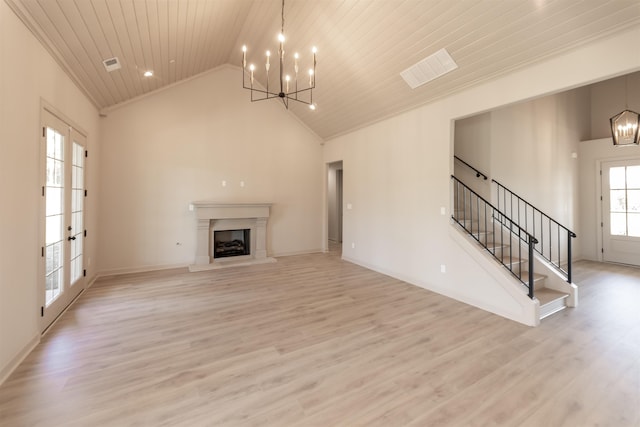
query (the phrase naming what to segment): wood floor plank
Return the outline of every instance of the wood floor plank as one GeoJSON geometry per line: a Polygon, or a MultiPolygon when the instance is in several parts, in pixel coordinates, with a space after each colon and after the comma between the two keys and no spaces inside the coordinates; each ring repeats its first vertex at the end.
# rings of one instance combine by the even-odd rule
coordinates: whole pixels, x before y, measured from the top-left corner
{"type": "Polygon", "coordinates": [[[588,262],[578,262],[573,271],[580,291],[580,306],[550,316],[537,328],[530,328],[341,260],[336,252],[280,258],[278,263],[193,273],[181,269],[105,277],[87,290],[0,388],[0,426],[287,426],[567,426],[608,425],[626,427],[640,424],[640,269],[588,262]]]}

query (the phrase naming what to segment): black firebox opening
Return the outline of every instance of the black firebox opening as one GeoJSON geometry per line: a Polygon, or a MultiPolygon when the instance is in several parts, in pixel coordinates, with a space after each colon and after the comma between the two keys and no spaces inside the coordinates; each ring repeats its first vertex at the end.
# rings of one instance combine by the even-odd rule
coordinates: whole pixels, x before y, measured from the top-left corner
{"type": "Polygon", "coordinates": [[[214,258],[219,258],[237,256],[250,255],[250,229],[241,229],[239,230],[234,230],[214,231],[214,258]]]}

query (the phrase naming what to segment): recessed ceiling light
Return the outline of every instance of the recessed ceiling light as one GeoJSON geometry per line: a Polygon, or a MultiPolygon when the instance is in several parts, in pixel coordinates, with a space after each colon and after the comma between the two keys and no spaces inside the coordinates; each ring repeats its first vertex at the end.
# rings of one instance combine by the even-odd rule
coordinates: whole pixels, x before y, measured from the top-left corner
{"type": "Polygon", "coordinates": [[[153,76],[153,71],[148,70],[150,71],[145,71],[143,75],[145,76],[143,77],[149,77],[153,76]]]}

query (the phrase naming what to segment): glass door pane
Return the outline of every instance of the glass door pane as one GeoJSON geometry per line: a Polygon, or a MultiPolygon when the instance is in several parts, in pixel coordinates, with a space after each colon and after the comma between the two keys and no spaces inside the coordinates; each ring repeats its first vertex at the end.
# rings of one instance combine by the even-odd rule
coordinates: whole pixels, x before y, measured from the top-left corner
{"type": "Polygon", "coordinates": [[[45,195],[45,286],[46,293],[45,302],[47,307],[61,294],[64,276],[64,234],[63,230],[64,210],[64,154],[65,136],[52,128],[46,127],[46,172],[45,195]]]}
{"type": "Polygon", "coordinates": [[[70,271],[71,287],[83,274],[83,232],[84,228],[83,221],[84,179],[84,147],[74,141],[73,144],[71,191],[71,224],[69,232],[71,247],[70,261],[71,259],[70,271]]]}

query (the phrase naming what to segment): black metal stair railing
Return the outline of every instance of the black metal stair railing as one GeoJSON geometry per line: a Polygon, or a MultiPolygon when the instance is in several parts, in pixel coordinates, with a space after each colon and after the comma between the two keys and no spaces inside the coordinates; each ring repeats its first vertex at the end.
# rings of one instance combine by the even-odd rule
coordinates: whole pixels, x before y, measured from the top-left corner
{"type": "Polygon", "coordinates": [[[575,233],[552,218],[494,179],[491,181],[496,185],[497,195],[496,203],[499,209],[504,212],[521,226],[529,233],[535,237],[538,242],[534,247],[536,251],[560,273],[561,273],[567,282],[572,283],[572,239],[577,237],[575,233]],[[566,263],[566,268],[562,266],[566,263]]]}
{"type": "Polygon", "coordinates": [[[534,298],[534,270],[533,253],[534,247],[538,242],[536,238],[513,221],[506,215],[458,179],[452,174],[454,203],[454,213],[451,218],[457,223],[487,251],[505,267],[523,284],[528,288],[528,294],[530,298],[534,298]],[[523,245],[526,246],[527,270],[523,269],[523,245]]]}
{"type": "Polygon", "coordinates": [[[471,169],[476,173],[476,177],[478,178],[482,177],[485,181],[488,179],[487,175],[485,174],[457,156],[454,155],[454,159],[459,161],[460,162],[464,165],[471,169]]]}

